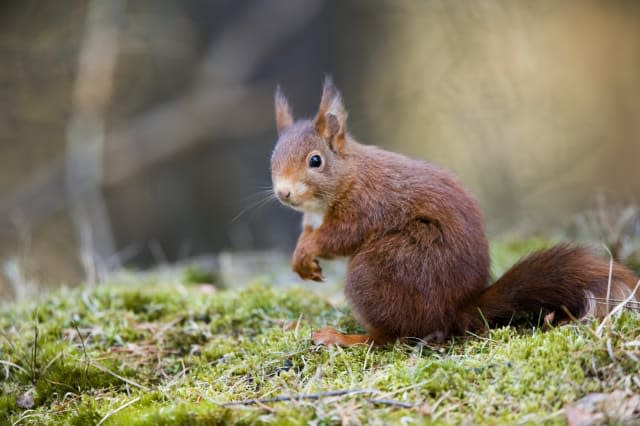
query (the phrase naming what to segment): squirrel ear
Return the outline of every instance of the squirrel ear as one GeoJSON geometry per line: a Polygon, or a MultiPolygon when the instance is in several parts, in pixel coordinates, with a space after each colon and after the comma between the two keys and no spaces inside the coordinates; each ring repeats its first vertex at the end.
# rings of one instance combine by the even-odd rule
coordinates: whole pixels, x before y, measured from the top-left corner
{"type": "Polygon", "coordinates": [[[326,76],[324,83],[322,96],[318,112],[314,120],[314,126],[317,133],[322,137],[328,140],[331,149],[335,152],[342,152],[345,141],[346,125],[347,113],[344,107],[340,93],[334,85],[330,76],[326,76]]]}
{"type": "Polygon", "coordinates": [[[282,134],[285,130],[293,124],[293,116],[288,102],[279,86],[277,86],[274,98],[275,102],[275,107],[276,123],[277,127],[278,135],[282,134]]]}

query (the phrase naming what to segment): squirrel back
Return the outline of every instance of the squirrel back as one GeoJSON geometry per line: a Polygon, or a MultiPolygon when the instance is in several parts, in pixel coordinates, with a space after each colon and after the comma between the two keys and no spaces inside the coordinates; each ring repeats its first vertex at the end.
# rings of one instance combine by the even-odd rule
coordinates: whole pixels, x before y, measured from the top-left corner
{"type": "Polygon", "coordinates": [[[304,279],[323,280],[317,258],[350,257],[345,292],[357,318],[370,334],[345,336],[331,329],[314,333],[316,343],[349,344],[372,340],[381,343],[400,337],[439,338],[509,321],[517,313],[553,312],[556,320],[606,314],[610,308],[605,299],[620,300],[629,295],[638,278],[622,266],[615,263],[609,275],[609,263],[583,248],[561,245],[534,254],[520,261],[493,285],[489,286],[489,257],[482,217],[477,201],[452,173],[430,163],[358,143],[346,130],[346,114],[341,97],[331,80],[326,78],[319,110],[314,119],[294,121],[289,105],[278,88],[276,95],[276,118],[279,138],[270,161],[274,190],[281,203],[303,212],[303,230],[293,255],[292,268],[304,279]]]}

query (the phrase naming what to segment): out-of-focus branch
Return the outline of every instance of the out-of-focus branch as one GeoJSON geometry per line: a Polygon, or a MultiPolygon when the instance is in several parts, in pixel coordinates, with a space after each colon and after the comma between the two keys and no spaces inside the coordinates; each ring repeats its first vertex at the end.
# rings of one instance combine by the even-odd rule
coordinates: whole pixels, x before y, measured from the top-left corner
{"type": "MultiPolygon", "coordinates": [[[[260,107],[270,101],[273,86],[248,83],[260,64],[284,41],[306,26],[319,12],[323,0],[259,1],[243,16],[234,21],[221,36],[213,41],[197,70],[193,85],[184,95],[156,107],[133,119],[129,123],[106,134],[103,155],[104,159],[101,185],[113,186],[151,166],[205,141],[209,134],[215,139],[233,136],[247,136],[263,132],[272,126],[272,114],[260,107]],[[263,16],[270,16],[271,20],[265,20],[263,16]],[[248,120],[252,126],[245,126],[248,120]]],[[[64,161],[59,159],[15,191],[0,200],[0,228],[12,225],[8,219],[14,214],[22,214],[24,220],[35,225],[65,207],[66,199],[63,185],[65,178],[64,161]]]]}
{"type": "Polygon", "coordinates": [[[115,252],[115,247],[108,214],[101,190],[102,172],[102,157],[105,134],[105,112],[112,95],[114,73],[118,51],[118,38],[119,28],[124,16],[126,0],[111,0],[107,2],[99,0],[91,0],[88,5],[87,19],[83,42],[80,49],[78,69],[73,96],[73,107],[67,128],[67,139],[65,165],[65,187],[71,215],[78,240],[80,255],[88,283],[95,284],[104,273],[106,260],[112,257],[115,252]]]}
{"type": "Polygon", "coordinates": [[[258,67],[273,51],[281,42],[308,25],[309,21],[318,14],[324,0],[272,0],[270,1],[256,1],[246,14],[238,19],[212,43],[198,70],[197,81],[199,86],[205,86],[240,83],[249,80],[258,67]]]}
{"type": "Polygon", "coordinates": [[[256,85],[214,89],[212,94],[205,91],[210,89],[200,88],[181,98],[155,108],[125,127],[109,133],[105,150],[105,173],[102,182],[108,186],[113,186],[151,166],[204,142],[208,136],[218,139],[230,136],[246,136],[264,132],[272,123],[271,115],[266,116],[258,107],[266,105],[267,99],[272,97],[271,88],[261,87],[256,85]],[[245,125],[248,119],[251,123],[250,128],[245,125]]]}
{"type": "Polygon", "coordinates": [[[113,184],[126,178],[153,164],[203,142],[207,135],[215,137],[234,129],[239,134],[265,131],[272,122],[271,115],[257,109],[256,105],[265,105],[265,97],[271,97],[271,88],[249,86],[248,82],[259,66],[282,42],[305,26],[320,10],[322,0],[302,0],[293,2],[281,0],[257,1],[247,14],[239,18],[218,38],[212,43],[198,68],[192,88],[183,96],[155,108],[125,128],[112,133],[107,140],[105,158],[105,179],[107,184],[113,184]],[[246,120],[251,120],[251,129],[246,129],[246,120]],[[272,19],[266,20],[265,15],[272,19]]]}

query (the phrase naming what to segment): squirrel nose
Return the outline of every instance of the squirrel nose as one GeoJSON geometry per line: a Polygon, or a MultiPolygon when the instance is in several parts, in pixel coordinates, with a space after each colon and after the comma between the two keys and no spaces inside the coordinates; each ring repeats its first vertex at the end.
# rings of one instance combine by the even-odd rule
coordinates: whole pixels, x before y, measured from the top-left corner
{"type": "Polygon", "coordinates": [[[287,200],[290,198],[291,192],[290,190],[282,189],[281,189],[277,191],[277,193],[278,197],[282,200],[287,200]]]}

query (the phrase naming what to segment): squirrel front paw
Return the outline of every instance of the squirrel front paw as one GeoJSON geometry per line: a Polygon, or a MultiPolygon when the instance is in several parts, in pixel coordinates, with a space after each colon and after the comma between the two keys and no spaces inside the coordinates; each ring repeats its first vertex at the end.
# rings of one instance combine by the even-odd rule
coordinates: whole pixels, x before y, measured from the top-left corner
{"type": "Polygon", "coordinates": [[[294,254],[292,266],[293,271],[297,273],[302,279],[308,280],[319,281],[323,281],[322,270],[317,259],[315,259],[311,256],[299,255],[294,254]]]}

